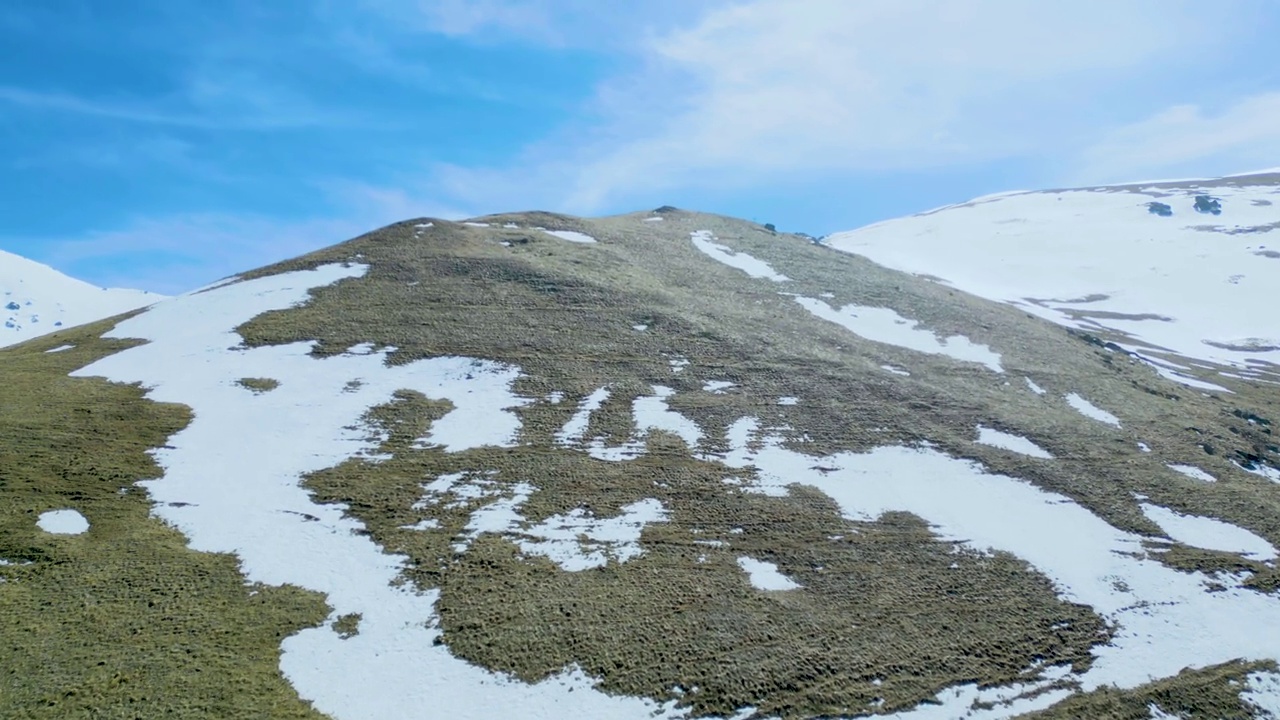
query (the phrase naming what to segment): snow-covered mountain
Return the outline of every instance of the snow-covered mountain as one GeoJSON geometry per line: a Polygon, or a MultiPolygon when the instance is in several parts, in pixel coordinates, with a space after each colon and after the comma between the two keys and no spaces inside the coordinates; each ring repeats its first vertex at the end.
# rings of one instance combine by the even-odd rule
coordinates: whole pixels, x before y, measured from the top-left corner
{"type": "Polygon", "coordinates": [[[980,296],[1012,304],[1051,321],[1099,334],[1148,360],[1166,376],[1205,389],[1219,389],[1205,374],[1280,379],[1280,169],[1265,173],[1216,179],[1147,182],[1120,186],[999,194],[830,236],[827,242],[838,249],[863,255],[885,266],[921,275],[980,296]]]}
{"type": "MultiPolygon", "coordinates": [[[[592,220],[535,212],[457,222],[418,218],[155,305],[102,334],[77,327],[5,352],[0,384],[0,642],[12,659],[0,714],[336,718],[905,718],[1280,717],[1280,445],[1273,434],[1280,398],[1265,358],[1221,356],[1165,334],[1123,341],[1172,365],[1202,364],[1228,392],[1201,392],[1102,339],[1103,324],[1170,298],[1137,282],[1156,260],[1187,282],[1216,279],[1233,255],[1178,228],[1158,250],[1135,249],[1128,209],[1143,222],[1182,222],[1195,198],[1104,189],[977,203],[834,238],[845,251],[933,239],[925,254],[966,248],[929,279],[741,220],[671,209],[592,220]],[[1036,257],[1037,235],[1022,235],[1005,270],[1042,279],[1009,291],[977,261],[1009,216],[1043,230],[1050,245],[1094,232],[1100,281],[1065,248],[1036,257]],[[1078,291],[1143,301],[1089,314],[1085,330],[1054,324],[1078,291]],[[986,225],[970,219],[1000,202],[1012,203],[986,225]],[[1058,237],[1061,223],[1111,217],[1058,237]],[[969,282],[999,302],[956,289],[969,282]]],[[[1193,338],[1268,337],[1262,316],[1236,322],[1260,296],[1216,291],[1220,325],[1184,323],[1193,338]]],[[[1209,192],[1225,219],[1239,205],[1267,210],[1265,182],[1209,192]]]]}
{"type": "Polygon", "coordinates": [[[48,266],[0,249],[0,347],[11,345],[58,330],[113,316],[155,303],[165,297],[146,291],[97,287],[70,277],[48,266]]]}

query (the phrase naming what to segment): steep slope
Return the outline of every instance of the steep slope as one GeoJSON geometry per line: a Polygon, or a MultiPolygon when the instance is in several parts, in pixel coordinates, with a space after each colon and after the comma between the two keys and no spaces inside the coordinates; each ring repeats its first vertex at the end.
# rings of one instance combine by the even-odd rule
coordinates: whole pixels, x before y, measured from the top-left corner
{"type": "Polygon", "coordinates": [[[75,326],[113,316],[155,303],[165,297],[145,291],[97,287],[65,275],[46,265],[0,250],[0,347],[14,344],[67,327],[75,326]]]}
{"type": "MultiPolygon", "coordinates": [[[[94,685],[96,707],[150,716],[245,717],[279,702],[262,639],[279,643],[279,673],[313,709],[336,718],[929,717],[1143,717],[1166,713],[1262,718],[1280,702],[1280,572],[1280,449],[1271,435],[1276,386],[1233,378],[1234,394],[1205,394],[1162,378],[1147,365],[1022,311],[739,220],[672,210],[591,220],[533,212],[455,222],[411,220],[150,308],[113,324],[0,351],[0,374],[21,361],[25,398],[45,383],[68,387],[63,412],[122,423],[146,437],[160,471],[103,472],[119,451],[92,445],[95,470],[66,480],[69,460],[56,453],[21,486],[0,480],[0,500],[13,503],[0,532],[0,605],[15,636],[50,593],[81,592],[59,620],[93,618],[105,586],[44,582],[68,562],[97,578],[113,574],[94,554],[139,542],[98,503],[117,496],[152,502],[152,515],[187,536],[191,551],[165,557],[175,567],[235,554],[261,628],[227,627],[222,646],[255,648],[235,670],[256,682],[230,709],[210,702],[237,687],[200,657],[183,679],[161,678],[145,697],[111,684],[94,685]],[[162,408],[190,408],[190,421],[111,409],[90,393],[139,389],[162,408]],[[41,367],[44,352],[69,341],[92,354],[41,367]],[[89,523],[83,535],[59,534],[60,522],[77,512],[89,523]],[[278,613],[292,604],[300,631],[281,630],[278,613]]],[[[161,621],[170,637],[203,638],[209,618],[235,609],[246,586],[213,573],[184,597],[210,597],[208,615],[152,614],[153,586],[130,582],[129,622],[161,621]]],[[[34,715],[58,694],[16,672],[5,714],[34,715]]],[[[42,650],[69,670],[107,652],[85,637],[80,652],[56,644],[42,650]]],[[[143,635],[131,662],[164,664],[167,647],[143,635]]],[[[61,429],[37,425],[23,436],[37,447],[61,429]]],[[[26,411],[16,404],[8,421],[18,429],[26,411]]]]}
{"type": "Polygon", "coordinates": [[[1220,389],[1222,377],[1280,381],[1280,325],[1274,314],[1280,302],[1280,173],[997,195],[830,236],[831,247],[863,255],[885,266],[925,276],[974,294],[1015,305],[1040,316],[1097,335],[1147,359],[1166,376],[1204,389],[1220,389]]]}

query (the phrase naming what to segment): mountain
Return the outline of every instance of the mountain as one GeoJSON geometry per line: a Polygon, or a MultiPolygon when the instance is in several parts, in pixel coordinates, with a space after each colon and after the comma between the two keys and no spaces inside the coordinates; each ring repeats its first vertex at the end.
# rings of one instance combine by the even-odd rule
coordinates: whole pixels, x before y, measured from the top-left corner
{"type": "MultiPolygon", "coordinates": [[[[1105,327],[1061,326],[1056,302],[966,293],[961,265],[938,268],[945,283],[745,221],[667,208],[594,220],[531,211],[456,222],[417,218],[121,316],[0,349],[0,643],[6,650],[2,717],[585,718],[1008,718],[1280,717],[1280,448],[1273,434],[1280,394],[1267,359],[1229,367],[1166,345],[1159,358],[1215,374],[1222,391],[1187,386],[1152,368],[1146,339],[1104,340],[1105,327]]],[[[989,243],[964,212],[974,206],[901,221],[908,229],[935,222],[936,248],[989,243]]],[[[1111,201],[1128,189],[1097,189],[1077,212],[1121,217],[1111,201]]],[[[1146,241],[1120,222],[1090,225],[1116,246],[1146,241]]],[[[1266,336],[1244,321],[1215,338],[1266,336]]],[[[1222,217],[1239,205],[1219,189],[1222,217]]],[[[1175,224],[1188,210],[1170,193],[1175,224]]],[[[1161,257],[1196,251],[1172,242],[1161,257]]]]}
{"type": "Polygon", "coordinates": [[[18,343],[68,327],[109,317],[150,305],[165,297],[145,291],[97,287],[65,275],[46,265],[0,250],[0,347],[18,343]]]}
{"type": "Polygon", "coordinates": [[[883,265],[922,276],[983,297],[1012,304],[1053,321],[1100,336],[1141,357],[1168,378],[1207,390],[1220,390],[1219,377],[1238,377],[1280,383],[1280,325],[1275,318],[1280,282],[1280,169],[1261,174],[1202,180],[1159,181],[1119,186],[1000,194],[831,236],[827,242],[838,249],[863,255],[883,265]]]}

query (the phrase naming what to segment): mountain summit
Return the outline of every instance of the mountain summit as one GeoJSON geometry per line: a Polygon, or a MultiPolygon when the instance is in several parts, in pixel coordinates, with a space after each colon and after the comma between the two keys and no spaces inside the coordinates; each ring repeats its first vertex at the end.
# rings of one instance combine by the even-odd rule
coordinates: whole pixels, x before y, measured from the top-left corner
{"type": "MultiPolygon", "coordinates": [[[[990,233],[959,212],[901,221],[916,234],[974,250],[929,278],[742,220],[668,209],[591,220],[532,211],[455,222],[418,218],[119,317],[0,350],[0,432],[8,444],[0,466],[0,638],[12,657],[0,714],[338,718],[745,718],[1271,717],[1280,712],[1280,449],[1273,433],[1280,392],[1267,359],[1234,370],[1167,343],[1160,358],[1213,373],[1214,391],[1180,382],[1099,331],[1047,322],[1043,306],[999,302],[964,291],[990,233]]],[[[1116,246],[1148,242],[1126,222],[1090,226],[1116,246]]],[[[1151,228],[1167,220],[1135,195],[1125,200],[1151,228]]],[[[1092,212],[1120,216],[1107,189],[1092,212]]],[[[1034,236],[1015,242],[1030,264],[1034,236]]],[[[1011,213],[1037,223],[1043,209],[1011,213]]]]}
{"type": "Polygon", "coordinates": [[[14,344],[67,327],[78,325],[127,312],[163,300],[164,296],[137,290],[100,288],[67,276],[46,265],[0,250],[0,347],[14,344]]]}

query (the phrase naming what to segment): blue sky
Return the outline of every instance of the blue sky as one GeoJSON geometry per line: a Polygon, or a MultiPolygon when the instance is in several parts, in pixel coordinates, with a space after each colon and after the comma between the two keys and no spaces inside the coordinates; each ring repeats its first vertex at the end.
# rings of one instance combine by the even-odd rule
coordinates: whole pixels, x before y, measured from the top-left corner
{"type": "Polygon", "coordinates": [[[173,292],[342,240],[389,222],[424,215],[453,218],[531,208],[600,216],[669,204],[775,223],[781,229],[823,234],[1003,190],[1221,174],[1280,166],[1280,4],[1270,0],[953,0],[336,0],[247,2],[45,0],[0,5],[0,246],[96,283],[173,292]]]}

